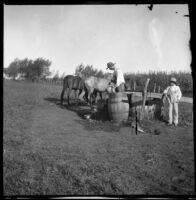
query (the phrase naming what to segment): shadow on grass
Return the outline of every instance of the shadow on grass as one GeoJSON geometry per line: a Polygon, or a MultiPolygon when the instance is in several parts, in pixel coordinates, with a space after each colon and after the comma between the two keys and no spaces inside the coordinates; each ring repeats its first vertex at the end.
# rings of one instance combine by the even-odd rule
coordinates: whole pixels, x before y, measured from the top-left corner
{"type": "Polygon", "coordinates": [[[48,101],[53,103],[57,105],[62,105],[60,103],[60,99],[54,98],[44,98],[45,101],[48,101]]]}
{"type": "Polygon", "coordinates": [[[78,123],[79,123],[84,126],[86,130],[92,131],[94,130],[98,131],[113,132],[119,131],[120,129],[123,125],[118,126],[113,123],[110,121],[107,109],[107,105],[100,101],[99,100],[97,106],[96,104],[97,110],[97,112],[94,111],[93,108],[95,108],[95,106],[92,107],[92,109],[85,102],[80,102],[78,106],[75,104],[73,104],[69,106],[66,104],[62,105],[60,104],[60,100],[56,98],[45,98],[44,100],[55,104],[62,109],[67,109],[67,110],[75,112],[81,119],[75,121],[78,123]]]}
{"type": "MultiPolygon", "coordinates": [[[[103,103],[105,102],[100,100],[96,105],[97,111],[97,112],[94,111],[85,102],[80,102],[78,106],[76,104],[72,104],[69,106],[66,104],[62,105],[60,104],[60,100],[56,98],[45,98],[45,100],[55,104],[62,109],[67,109],[67,110],[75,112],[81,119],[75,121],[78,123],[82,124],[85,128],[86,129],[91,131],[96,130],[108,132],[114,132],[119,131],[121,127],[129,127],[135,124],[135,118],[131,117],[129,117],[128,122],[124,123],[118,125],[110,121],[109,115],[108,113],[107,104],[103,103]]],[[[153,134],[158,135],[162,133],[162,131],[157,132],[159,125],[163,126],[164,129],[166,121],[161,120],[157,118],[156,120],[146,120],[138,121],[138,126],[142,127],[145,131],[146,132],[153,134]]],[[[148,103],[149,104],[153,102],[148,103]]]]}
{"type": "Polygon", "coordinates": [[[86,119],[88,116],[91,119],[95,120],[104,121],[109,121],[109,116],[107,110],[107,106],[105,105],[99,106],[99,108],[97,112],[96,112],[92,109],[96,106],[91,107],[86,104],[88,103],[82,102],[80,101],[78,105],[75,104],[77,103],[72,103],[71,105],[67,105],[67,103],[61,106],[60,99],[54,98],[44,98],[45,101],[48,101],[55,104],[59,107],[63,109],[65,109],[76,112],[80,118],[86,119]]]}

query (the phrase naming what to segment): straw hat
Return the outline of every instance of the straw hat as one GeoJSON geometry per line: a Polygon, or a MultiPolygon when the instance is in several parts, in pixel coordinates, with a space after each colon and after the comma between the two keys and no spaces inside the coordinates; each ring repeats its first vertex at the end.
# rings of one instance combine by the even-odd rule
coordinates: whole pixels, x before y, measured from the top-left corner
{"type": "Polygon", "coordinates": [[[172,82],[176,84],[177,81],[175,77],[171,77],[170,82],[172,82]]]}
{"type": "Polygon", "coordinates": [[[115,64],[117,63],[108,62],[107,64],[107,68],[105,69],[113,69],[115,64]]]}

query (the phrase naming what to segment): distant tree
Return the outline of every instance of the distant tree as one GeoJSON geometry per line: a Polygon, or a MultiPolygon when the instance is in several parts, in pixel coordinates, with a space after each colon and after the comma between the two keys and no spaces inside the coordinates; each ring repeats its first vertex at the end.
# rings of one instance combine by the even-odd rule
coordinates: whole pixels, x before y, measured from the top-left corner
{"type": "Polygon", "coordinates": [[[3,68],[3,73],[7,74],[7,68],[3,68]]]}
{"type": "Polygon", "coordinates": [[[59,71],[56,71],[56,72],[53,78],[54,78],[58,79],[59,77],[59,71]]]}
{"type": "Polygon", "coordinates": [[[96,74],[97,77],[103,78],[104,76],[104,74],[102,70],[99,70],[96,74]]]}
{"type": "Polygon", "coordinates": [[[55,75],[53,77],[53,81],[56,82],[59,80],[59,71],[57,71],[55,75]]]}
{"type": "Polygon", "coordinates": [[[33,63],[32,69],[33,73],[33,76],[39,78],[44,78],[49,75],[50,75],[49,66],[51,65],[51,61],[43,59],[44,58],[37,58],[33,63]]]}
{"type": "Polygon", "coordinates": [[[77,66],[75,70],[75,74],[76,76],[80,76],[84,74],[83,69],[84,71],[85,67],[83,64],[81,64],[77,66]]]}
{"type": "Polygon", "coordinates": [[[15,79],[18,74],[22,74],[26,79],[28,79],[32,80],[42,78],[47,76],[50,75],[49,66],[51,65],[51,61],[42,58],[38,58],[35,60],[30,60],[27,58],[20,60],[17,58],[12,62],[11,62],[9,66],[5,69],[5,73],[9,76],[15,79]]]}
{"type": "Polygon", "coordinates": [[[75,70],[75,75],[85,77],[93,76],[100,77],[104,77],[104,74],[102,70],[98,70],[93,67],[93,65],[89,65],[85,66],[82,64],[81,64],[77,66],[75,70]]]}
{"type": "Polygon", "coordinates": [[[65,75],[65,73],[63,73],[60,77],[60,79],[64,79],[65,75]]]}
{"type": "Polygon", "coordinates": [[[93,76],[94,75],[93,70],[93,66],[91,65],[87,65],[83,71],[82,70],[82,74],[86,77],[93,76]]]}
{"type": "Polygon", "coordinates": [[[11,62],[6,70],[5,70],[7,75],[10,77],[12,77],[15,81],[15,79],[17,76],[19,72],[20,65],[19,64],[19,59],[17,58],[12,62],[11,62]]]}
{"type": "Polygon", "coordinates": [[[34,73],[33,72],[33,60],[30,60],[27,58],[24,59],[19,61],[19,65],[20,65],[19,71],[26,79],[30,79],[32,78],[34,73]]]}

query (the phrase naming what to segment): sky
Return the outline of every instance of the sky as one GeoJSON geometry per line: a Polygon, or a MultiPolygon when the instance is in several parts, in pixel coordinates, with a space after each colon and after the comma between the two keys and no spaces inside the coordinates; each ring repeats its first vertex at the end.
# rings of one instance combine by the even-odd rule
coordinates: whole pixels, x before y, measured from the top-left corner
{"type": "Polygon", "coordinates": [[[55,74],[58,70],[60,74],[74,74],[76,67],[81,64],[85,65],[92,65],[95,69],[106,71],[107,62],[115,62],[117,66],[125,73],[138,72],[147,72],[150,70],[157,71],[162,70],[168,72],[172,70],[179,71],[190,71],[191,57],[191,52],[189,47],[190,31],[189,17],[183,16],[189,14],[188,5],[184,4],[154,5],[151,12],[148,8],[149,5],[134,5],[128,4],[126,5],[4,5],[4,67],[7,67],[15,58],[24,59],[24,58],[33,59],[40,57],[53,61],[49,69],[55,74]]]}

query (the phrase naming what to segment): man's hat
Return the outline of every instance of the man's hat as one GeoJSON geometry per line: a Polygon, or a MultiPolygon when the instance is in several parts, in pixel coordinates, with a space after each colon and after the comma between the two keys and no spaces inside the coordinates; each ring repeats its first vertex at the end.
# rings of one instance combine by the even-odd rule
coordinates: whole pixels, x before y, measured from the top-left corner
{"type": "Polygon", "coordinates": [[[113,68],[113,66],[117,63],[108,62],[107,64],[107,68],[105,69],[109,69],[113,68]]]}
{"type": "Polygon", "coordinates": [[[176,83],[177,82],[176,78],[172,77],[170,80],[170,82],[176,83]]]}

